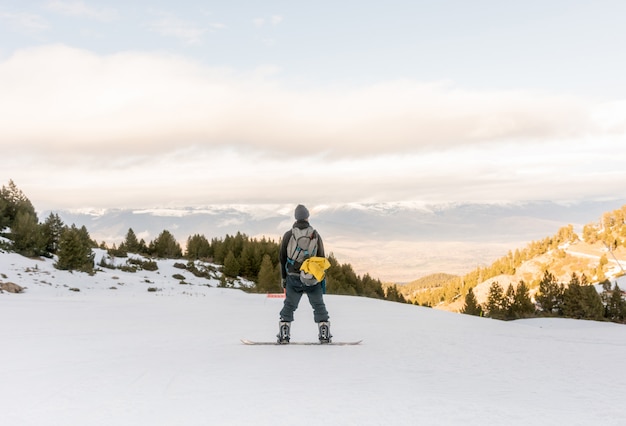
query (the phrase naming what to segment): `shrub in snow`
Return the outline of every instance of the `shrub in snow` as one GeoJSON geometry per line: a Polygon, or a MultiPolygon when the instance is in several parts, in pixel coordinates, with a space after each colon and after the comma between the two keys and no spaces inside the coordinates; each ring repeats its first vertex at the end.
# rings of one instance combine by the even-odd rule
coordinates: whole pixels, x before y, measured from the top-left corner
{"type": "Polygon", "coordinates": [[[157,262],[150,260],[145,260],[133,258],[127,260],[127,264],[131,265],[136,268],[135,269],[136,272],[137,268],[137,267],[147,271],[154,271],[158,270],[158,266],[157,262]]]}

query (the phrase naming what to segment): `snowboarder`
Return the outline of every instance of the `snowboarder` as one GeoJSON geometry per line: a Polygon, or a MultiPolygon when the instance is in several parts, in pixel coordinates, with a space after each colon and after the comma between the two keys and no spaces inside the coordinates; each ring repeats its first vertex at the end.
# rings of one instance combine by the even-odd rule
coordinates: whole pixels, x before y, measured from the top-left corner
{"type": "Polygon", "coordinates": [[[303,205],[298,205],[294,212],[296,221],[291,229],[285,233],[282,239],[279,256],[281,270],[282,286],[287,290],[283,308],[280,312],[278,343],[289,343],[290,337],[290,326],[294,318],[294,312],[298,306],[302,295],[306,293],[314,312],[314,320],[318,325],[320,343],[331,343],[329,316],[323,298],[325,287],[325,279],[320,282],[299,269],[307,259],[314,257],[324,258],[325,254],[322,240],[318,233],[309,223],[309,210],[303,205]]]}

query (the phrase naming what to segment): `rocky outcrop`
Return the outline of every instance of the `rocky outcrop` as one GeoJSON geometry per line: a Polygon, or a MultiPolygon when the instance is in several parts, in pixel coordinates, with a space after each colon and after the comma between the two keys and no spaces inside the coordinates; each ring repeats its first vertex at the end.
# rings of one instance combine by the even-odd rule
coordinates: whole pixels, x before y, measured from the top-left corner
{"type": "Polygon", "coordinates": [[[24,289],[24,288],[16,284],[11,282],[6,282],[8,283],[0,283],[0,292],[4,292],[5,291],[9,293],[22,293],[24,289]]]}

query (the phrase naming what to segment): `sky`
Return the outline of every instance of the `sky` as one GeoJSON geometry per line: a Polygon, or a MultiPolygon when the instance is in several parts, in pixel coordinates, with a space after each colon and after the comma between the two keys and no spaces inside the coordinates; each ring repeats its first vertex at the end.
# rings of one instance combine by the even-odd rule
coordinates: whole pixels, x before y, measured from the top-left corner
{"type": "Polygon", "coordinates": [[[513,2],[485,0],[296,2],[292,1],[192,1],[0,0],[0,185],[12,179],[39,210],[67,208],[135,208],[238,204],[299,203],[325,205],[365,202],[500,202],[534,200],[571,201],[625,198],[626,85],[623,80],[626,2],[566,0],[513,2]]]}

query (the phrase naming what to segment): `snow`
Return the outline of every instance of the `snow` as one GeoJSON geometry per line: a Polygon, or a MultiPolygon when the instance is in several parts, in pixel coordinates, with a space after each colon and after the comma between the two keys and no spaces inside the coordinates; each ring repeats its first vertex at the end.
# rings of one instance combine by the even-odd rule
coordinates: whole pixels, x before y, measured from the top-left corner
{"type": "MultiPolygon", "coordinates": [[[[130,273],[107,269],[92,276],[55,270],[50,260],[33,260],[9,253],[0,253],[0,282],[14,282],[28,288],[23,294],[0,293],[0,417],[3,425],[322,425],[527,425],[531,424],[618,425],[626,424],[626,374],[622,364],[626,356],[626,327],[618,324],[560,319],[539,319],[503,322],[366,298],[326,295],[335,340],[365,339],[361,346],[245,346],[239,339],[272,340],[276,333],[282,300],[216,287],[217,282],[194,278],[189,272],[172,267],[173,261],[159,261],[159,271],[130,273]],[[187,286],[170,277],[174,273],[185,274],[187,286]],[[147,292],[149,285],[161,288],[159,292],[147,292]]],[[[304,297],[292,328],[293,340],[315,340],[317,332],[309,304],[304,297]]]]}

